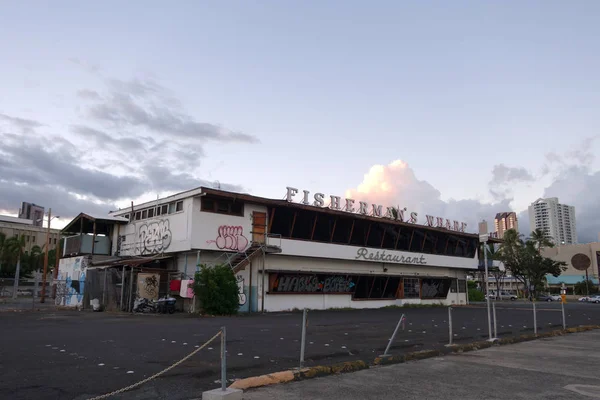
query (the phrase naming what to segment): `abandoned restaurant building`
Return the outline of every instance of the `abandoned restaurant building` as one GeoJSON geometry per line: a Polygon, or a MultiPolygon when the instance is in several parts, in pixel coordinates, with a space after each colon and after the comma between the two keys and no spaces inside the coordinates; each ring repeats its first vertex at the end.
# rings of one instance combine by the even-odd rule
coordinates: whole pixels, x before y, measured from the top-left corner
{"type": "Polygon", "coordinates": [[[92,216],[82,212],[61,231],[66,237],[59,269],[57,305],[87,307],[93,298],[105,305],[111,303],[122,310],[130,310],[136,298],[156,299],[165,295],[177,297],[180,310],[194,310],[194,297],[190,285],[199,265],[225,264],[232,268],[238,282],[240,311],[281,311],[296,308],[324,309],[331,308],[376,308],[390,305],[443,303],[466,304],[466,274],[478,268],[478,235],[466,232],[466,224],[429,215],[421,216],[404,208],[390,207],[288,188],[284,199],[271,199],[202,187],[112,212],[105,216],[92,216]]]}

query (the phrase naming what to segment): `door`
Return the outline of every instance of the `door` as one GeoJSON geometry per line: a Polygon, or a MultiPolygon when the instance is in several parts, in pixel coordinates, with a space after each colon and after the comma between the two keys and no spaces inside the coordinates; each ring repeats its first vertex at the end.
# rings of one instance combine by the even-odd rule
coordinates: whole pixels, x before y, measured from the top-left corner
{"type": "Polygon", "coordinates": [[[252,221],[252,241],[255,243],[265,243],[266,237],[265,239],[266,233],[266,224],[267,222],[266,213],[262,212],[258,212],[254,211],[252,221]]]}

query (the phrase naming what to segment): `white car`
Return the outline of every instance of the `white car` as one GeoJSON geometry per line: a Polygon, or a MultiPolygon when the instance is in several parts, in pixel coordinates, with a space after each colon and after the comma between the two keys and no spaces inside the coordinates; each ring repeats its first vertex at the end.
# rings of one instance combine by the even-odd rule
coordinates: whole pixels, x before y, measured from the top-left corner
{"type": "Polygon", "coordinates": [[[562,301],[562,299],[561,295],[550,295],[550,296],[553,302],[554,301],[560,301],[558,302],[562,301]]]}
{"type": "Polygon", "coordinates": [[[517,296],[508,292],[502,291],[501,291],[499,296],[494,292],[490,292],[488,296],[489,296],[490,299],[503,300],[510,300],[512,301],[517,300],[517,296]]]}
{"type": "Polygon", "coordinates": [[[578,300],[578,302],[587,302],[589,301],[591,297],[585,296],[581,297],[578,300]]]}
{"type": "Polygon", "coordinates": [[[593,295],[595,296],[588,297],[588,298],[587,302],[600,303],[600,295],[593,295]]]}

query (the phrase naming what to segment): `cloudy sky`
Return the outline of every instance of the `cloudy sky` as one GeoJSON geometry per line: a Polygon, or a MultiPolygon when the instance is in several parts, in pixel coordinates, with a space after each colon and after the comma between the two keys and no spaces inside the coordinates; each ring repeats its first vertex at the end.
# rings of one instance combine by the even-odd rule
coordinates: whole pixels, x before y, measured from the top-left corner
{"type": "Polygon", "coordinates": [[[100,2],[56,1],[50,9],[45,2],[25,1],[2,3],[0,87],[0,214],[16,214],[21,200],[39,203],[61,215],[59,226],[81,211],[97,214],[165,194],[219,182],[222,188],[282,199],[286,186],[394,205],[469,222],[472,231],[478,218],[492,219],[496,212],[516,210],[526,231],[529,227],[524,209],[538,197],[553,196],[576,207],[580,241],[596,240],[600,225],[600,161],[595,155],[599,146],[600,106],[600,1],[426,1],[412,2],[390,1],[180,1],[173,3],[154,1],[100,2]]]}

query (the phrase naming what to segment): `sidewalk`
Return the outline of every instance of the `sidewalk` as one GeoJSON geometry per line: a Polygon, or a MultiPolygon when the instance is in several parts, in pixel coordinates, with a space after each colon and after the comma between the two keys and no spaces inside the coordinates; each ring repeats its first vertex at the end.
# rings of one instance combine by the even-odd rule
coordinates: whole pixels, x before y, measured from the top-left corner
{"type": "Polygon", "coordinates": [[[327,400],[342,399],[346,400],[361,399],[413,399],[417,400],[438,399],[454,400],[507,399],[541,399],[564,400],[600,398],[600,377],[597,373],[597,367],[600,360],[600,330],[511,345],[496,347],[468,353],[435,358],[352,373],[268,387],[249,391],[244,394],[244,399],[253,400],[320,399],[327,400]]]}
{"type": "Polygon", "coordinates": [[[46,297],[45,303],[40,303],[40,299],[39,297],[34,300],[32,297],[18,297],[17,299],[7,298],[0,298],[0,312],[11,312],[34,311],[39,311],[51,309],[55,308],[54,300],[50,297],[46,297]]]}

